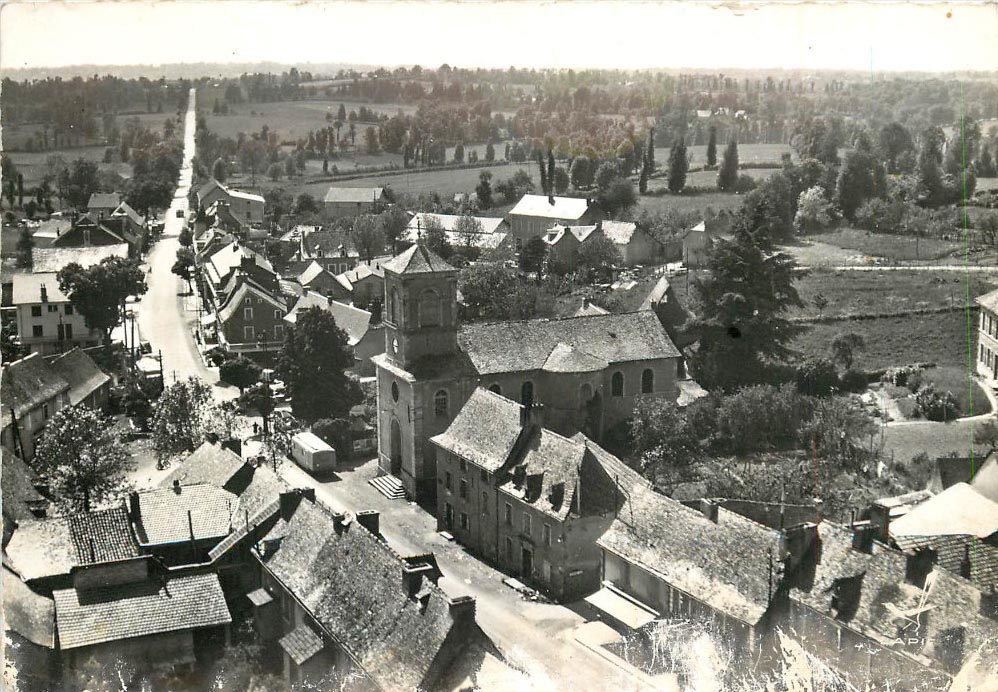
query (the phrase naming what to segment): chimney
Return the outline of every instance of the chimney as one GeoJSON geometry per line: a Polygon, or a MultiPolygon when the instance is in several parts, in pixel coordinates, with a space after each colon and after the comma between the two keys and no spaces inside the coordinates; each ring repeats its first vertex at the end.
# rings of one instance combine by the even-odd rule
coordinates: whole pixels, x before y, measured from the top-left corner
{"type": "Polygon", "coordinates": [[[181,483],[179,479],[175,479],[173,482],[173,490],[175,494],[180,495],[182,492],[181,483]]]}
{"type": "Polygon", "coordinates": [[[700,501],[700,510],[704,517],[716,524],[719,522],[719,503],[712,499],[702,498],[700,501]]]}
{"type": "Polygon", "coordinates": [[[806,523],[791,527],[781,532],[779,540],[780,552],[780,560],[789,560],[793,564],[799,563],[804,555],[813,547],[817,546],[818,540],[817,524],[812,523],[806,523]]]}
{"type": "Polygon", "coordinates": [[[555,203],[555,199],[554,195],[549,195],[548,197],[548,201],[549,205],[554,206],[556,202],[555,203]]]}
{"type": "Polygon", "coordinates": [[[466,595],[449,599],[448,603],[450,615],[453,620],[474,620],[476,609],[476,602],[474,598],[466,595]]]}
{"type": "Polygon", "coordinates": [[[852,530],[852,549],[871,555],[873,546],[876,527],[870,525],[867,521],[862,522],[852,522],[851,526],[852,530]]]}
{"type": "Polygon", "coordinates": [[[937,556],[935,550],[928,548],[920,548],[905,554],[906,558],[905,578],[908,583],[919,588],[924,588],[926,579],[929,573],[931,573],[935,564],[937,556]]]}
{"type": "Polygon", "coordinates": [[[140,510],[139,495],[137,491],[132,491],[128,497],[128,508],[130,519],[133,521],[137,521],[140,516],[140,510]]]}
{"type": "Polygon", "coordinates": [[[588,308],[590,304],[590,301],[588,297],[583,297],[582,302],[582,307],[584,308],[588,308]]]}
{"type": "Polygon", "coordinates": [[[356,513],[356,518],[358,523],[374,536],[380,536],[380,513],[375,510],[363,510],[356,513]]]}
{"type": "Polygon", "coordinates": [[[527,502],[533,502],[540,497],[543,484],[543,474],[538,474],[531,474],[526,477],[526,487],[525,494],[527,502]]]}
{"type": "Polygon", "coordinates": [[[287,521],[290,519],[303,499],[307,499],[314,502],[315,498],[315,493],[314,488],[299,488],[280,493],[279,498],[279,507],[281,517],[287,521]]]}
{"type": "Polygon", "coordinates": [[[536,403],[529,399],[526,403],[521,406],[520,413],[520,423],[521,427],[533,426],[539,428],[543,428],[543,405],[536,403]]]}
{"type": "Polygon", "coordinates": [[[422,589],[424,578],[429,580],[434,568],[429,564],[419,564],[415,565],[403,564],[403,583],[406,589],[407,596],[414,599],[422,589]]]}
{"type": "Polygon", "coordinates": [[[41,302],[46,303],[48,302],[47,288],[45,284],[40,284],[40,292],[41,302]]]}
{"type": "Polygon", "coordinates": [[[972,571],[973,565],[970,552],[971,554],[970,543],[964,545],[964,554],[959,567],[959,573],[961,577],[970,580],[972,576],[972,571]]]}

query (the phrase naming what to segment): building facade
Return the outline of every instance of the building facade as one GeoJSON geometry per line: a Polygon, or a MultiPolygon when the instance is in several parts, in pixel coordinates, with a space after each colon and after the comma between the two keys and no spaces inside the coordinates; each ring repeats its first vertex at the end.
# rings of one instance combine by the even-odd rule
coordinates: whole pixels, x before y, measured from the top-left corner
{"type": "Polygon", "coordinates": [[[976,373],[992,388],[998,387],[998,291],[993,291],[976,298],[976,302],[979,307],[978,328],[978,345],[976,363],[976,373]]]}
{"type": "Polygon", "coordinates": [[[103,334],[98,330],[89,328],[84,318],[74,307],[67,296],[60,290],[56,272],[32,274],[15,274],[13,278],[12,304],[16,310],[18,335],[22,345],[32,352],[45,355],[64,352],[75,347],[88,347],[100,345],[103,334]]]}

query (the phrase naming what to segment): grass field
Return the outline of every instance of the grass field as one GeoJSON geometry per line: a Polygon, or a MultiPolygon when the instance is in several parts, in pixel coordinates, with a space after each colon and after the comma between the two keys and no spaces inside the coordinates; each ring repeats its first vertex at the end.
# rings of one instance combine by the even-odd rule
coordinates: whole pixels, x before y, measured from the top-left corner
{"type": "Polygon", "coordinates": [[[969,377],[967,367],[948,366],[926,369],[923,374],[923,383],[933,383],[937,391],[943,392],[948,391],[952,393],[956,399],[960,417],[985,414],[991,411],[990,402],[978,383],[969,377]]]}
{"type": "MultiPolygon", "coordinates": [[[[779,164],[783,154],[793,152],[788,144],[767,144],[747,143],[738,145],[739,159],[740,164],[749,164],[768,163],[779,164]]],[[[706,150],[706,145],[694,145],[686,147],[691,166],[701,166],[707,163],[706,150]]],[[[669,147],[655,147],[655,158],[659,167],[667,166],[670,149],[669,147]]],[[[720,163],[726,143],[718,143],[717,154],[718,163],[720,163]]],[[[752,175],[760,171],[744,171],[752,175]]]]}
{"type": "Polygon", "coordinates": [[[102,170],[112,169],[124,177],[130,177],[132,173],[131,164],[121,163],[106,164],[102,163],[105,149],[103,146],[54,150],[39,152],[12,152],[8,154],[18,170],[24,177],[24,184],[26,189],[37,185],[41,180],[45,172],[45,164],[49,156],[59,155],[69,164],[80,158],[90,161],[97,162],[102,170]]]}
{"type": "Polygon", "coordinates": [[[975,191],[979,191],[994,190],[998,189],[998,178],[977,178],[975,191]]]}
{"type": "Polygon", "coordinates": [[[965,249],[960,240],[942,240],[935,238],[919,238],[886,234],[879,234],[857,229],[843,228],[831,233],[808,236],[809,240],[856,252],[861,255],[902,261],[939,259],[965,249]]]}
{"type": "MultiPolygon", "coordinates": [[[[42,123],[10,124],[5,123],[3,127],[3,145],[6,153],[11,154],[24,151],[26,141],[35,139],[35,133],[42,131],[42,123]]],[[[164,121],[169,117],[176,115],[174,111],[165,111],[161,113],[151,113],[119,114],[116,119],[119,129],[127,120],[137,117],[145,127],[153,131],[161,132],[164,121]]],[[[89,147],[94,146],[103,146],[104,139],[103,134],[99,132],[97,137],[84,143],[89,147]]],[[[50,142],[52,137],[51,127],[49,132],[50,142]]],[[[100,122],[98,117],[98,131],[100,122]]]]}
{"type": "Polygon", "coordinates": [[[817,295],[823,295],[828,304],[821,313],[825,316],[852,315],[908,311],[917,309],[965,305],[969,291],[970,300],[995,288],[998,283],[998,278],[950,271],[909,271],[901,270],[864,272],[817,269],[799,278],[795,285],[805,304],[804,308],[793,310],[793,316],[816,317],[820,313],[813,303],[817,295]]]}
{"type": "Polygon", "coordinates": [[[856,357],[855,366],[866,371],[920,362],[932,362],[940,366],[952,366],[966,368],[976,346],[977,312],[970,313],[968,328],[968,316],[964,310],[939,314],[917,315],[812,325],[792,343],[792,347],[803,358],[812,357],[831,358],[831,342],[837,335],[847,332],[859,333],[864,339],[866,346],[856,357]]]}

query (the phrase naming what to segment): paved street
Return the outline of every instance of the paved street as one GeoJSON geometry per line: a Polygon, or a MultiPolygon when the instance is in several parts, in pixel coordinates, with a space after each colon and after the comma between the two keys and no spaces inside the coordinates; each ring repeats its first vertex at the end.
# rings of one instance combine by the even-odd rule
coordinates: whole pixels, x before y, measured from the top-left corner
{"type": "Polygon", "coordinates": [[[376,473],[376,461],[372,460],[353,468],[339,472],[331,479],[320,481],[290,462],[281,462],[279,472],[290,485],[316,487],[317,498],[339,511],[373,509],[381,513],[381,530],[391,547],[403,555],[433,551],[445,577],[439,583],[450,596],[469,595],[476,597],[478,622],[514,666],[531,671],[533,687],[539,690],[592,690],[596,680],[602,690],[623,690],[678,689],[670,676],[659,676],[653,681],[608,654],[600,654],[594,641],[610,641],[615,634],[601,622],[587,622],[577,605],[564,606],[527,601],[501,581],[505,575],[474,558],[455,542],[448,541],[436,533],[436,519],[414,504],[399,500],[389,500],[366,482],[376,473]]]}
{"type": "MultiPolygon", "coordinates": [[[[204,366],[193,340],[192,331],[197,313],[186,307],[183,295],[187,285],[171,271],[179,245],[178,237],[186,222],[188,199],[193,174],[191,162],[194,155],[195,113],[195,92],[192,88],[184,128],[184,161],[173,203],[165,215],[165,227],[161,239],[154,245],[147,258],[150,271],[147,279],[148,289],[138,305],[138,324],[143,338],[150,343],[153,353],[162,352],[165,383],[195,375],[213,385],[218,383],[218,373],[204,366]]],[[[218,400],[235,398],[238,393],[235,388],[214,386],[214,391],[218,400]]]]}

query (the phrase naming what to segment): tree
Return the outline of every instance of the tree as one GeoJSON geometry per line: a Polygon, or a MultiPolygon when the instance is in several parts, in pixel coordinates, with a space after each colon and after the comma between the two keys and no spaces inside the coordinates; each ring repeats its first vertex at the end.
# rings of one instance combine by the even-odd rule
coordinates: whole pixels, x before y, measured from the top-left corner
{"type": "Polygon", "coordinates": [[[144,273],[137,260],[110,257],[86,269],[74,262],[66,266],[58,272],[57,277],[60,289],[84,318],[88,328],[103,330],[105,347],[110,347],[110,331],[121,322],[127,297],[142,295],[147,290],[144,273]]]}
{"type": "Polygon", "coordinates": [[[709,130],[709,133],[706,154],[707,166],[710,168],[715,168],[717,161],[717,127],[712,125],[709,130]]]}
{"type": "Polygon", "coordinates": [[[593,183],[594,177],[594,172],[592,162],[587,156],[578,156],[573,160],[570,171],[570,175],[572,186],[577,189],[582,189],[590,187],[593,183]]]}
{"type": "Polygon", "coordinates": [[[553,179],[553,183],[554,192],[559,195],[565,194],[568,190],[570,183],[569,175],[563,167],[559,166],[554,169],[553,179]]]}
{"type": "Polygon", "coordinates": [[[633,183],[627,179],[618,177],[611,182],[608,189],[600,193],[598,200],[601,207],[607,214],[614,215],[635,205],[637,201],[633,183]]]}
{"type": "Polygon", "coordinates": [[[536,311],[536,292],[522,282],[516,269],[500,262],[479,262],[462,270],[459,279],[459,289],[462,295],[467,317],[474,319],[496,320],[503,319],[528,319],[534,316],[536,311]]]}
{"type": "Polygon", "coordinates": [[[319,213],[320,209],[319,205],[313,196],[308,193],[300,193],[296,199],[294,210],[296,215],[315,214],[319,213]]]}
{"type": "Polygon", "coordinates": [[[132,467],[129,456],[117,436],[114,419],[86,406],[66,406],[55,413],[48,422],[36,448],[34,463],[47,477],[58,502],[70,511],[89,511],[94,506],[117,498],[128,489],[126,474],[132,467]]]}
{"type": "Polygon", "coordinates": [[[492,142],[489,142],[486,147],[485,154],[485,161],[489,162],[493,162],[495,159],[495,148],[492,142]]]}
{"type": "Polygon", "coordinates": [[[877,149],[880,159],[885,162],[888,173],[894,174],[902,172],[906,161],[910,161],[914,151],[914,143],[910,133],[904,126],[897,122],[892,122],[882,127],[878,136],[877,149]]]}
{"type": "Polygon", "coordinates": [[[270,386],[266,383],[259,383],[251,386],[244,392],[240,395],[239,402],[241,408],[254,411],[260,414],[263,419],[263,430],[266,435],[269,431],[269,418],[275,408],[275,402],[271,393],[270,386]]]}
{"type": "Polygon", "coordinates": [[[685,186],[689,163],[686,146],[683,140],[677,140],[674,144],[670,152],[669,163],[668,188],[673,194],[677,194],[681,192],[685,186]]]}
{"type": "Polygon", "coordinates": [[[718,189],[725,192],[735,192],[738,180],[738,175],[739,159],[737,143],[735,140],[731,140],[726,147],[718,173],[717,182],[718,189]]]}
{"type": "Polygon", "coordinates": [[[175,262],[171,268],[171,272],[184,280],[188,285],[188,292],[192,292],[191,281],[193,277],[194,263],[194,253],[190,248],[182,247],[178,249],[175,262]]]}
{"type": "Polygon", "coordinates": [[[100,171],[97,163],[80,158],[71,165],[66,181],[65,197],[73,206],[79,209],[85,209],[92,194],[100,190],[100,171]]]}
{"type": "Polygon", "coordinates": [[[480,209],[487,209],[491,207],[493,202],[492,197],[492,189],[491,185],[492,173],[489,171],[482,171],[479,175],[479,182],[475,189],[480,209]]]}
{"type": "Polygon", "coordinates": [[[158,457],[162,459],[178,454],[192,452],[204,442],[206,435],[219,432],[219,413],[213,401],[211,388],[197,377],[191,377],[186,380],[179,381],[165,388],[156,403],[152,422],[153,444],[158,457]]]}
{"type": "Polygon", "coordinates": [[[169,207],[172,201],[175,190],[175,184],[170,180],[154,175],[134,176],[129,182],[125,198],[129,205],[144,215],[148,215],[152,209],[165,209],[169,207]]]}
{"type": "Polygon", "coordinates": [[[351,234],[351,238],[361,258],[369,262],[384,251],[385,241],[381,224],[377,216],[370,214],[365,214],[355,218],[351,234]]]}
{"type": "Polygon", "coordinates": [[[309,423],[324,418],[346,418],[351,408],[362,400],[362,394],[356,381],[347,375],[346,370],[355,365],[353,353],[347,342],[347,335],[338,327],[331,313],[316,307],[300,311],[294,326],[289,328],[284,344],[278,358],[278,367],[292,400],[292,410],[295,416],[309,423]]]}
{"type": "Polygon", "coordinates": [[[644,156],[644,161],[647,167],[649,178],[654,172],[656,167],[655,158],[655,140],[654,136],[655,132],[655,128],[653,126],[649,131],[645,158],[644,156]]]}
{"type": "Polygon", "coordinates": [[[178,242],[182,248],[193,248],[193,234],[189,227],[184,227],[178,235],[178,242]]]}
{"type": "Polygon", "coordinates": [[[476,247],[479,240],[484,235],[484,229],[480,221],[471,215],[462,215],[455,225],[455,231],[460,241],[465,248],[471,248],[476,247]]]}
{"type": "Polygon", "coordinates": [[[259,382],[262,372],[261,368],[257,364],[242,355],[224,361],[219,367],[219,376],[221,381],[237,387],[241,395],[245,389],[254,385],[259,382]]]}
{"type": "Polygon", "coordinates": [[[397,253],[397,248],[398,242],[405,234],[408,227],[409,219],[408,214],[400,207],[396,205],[392,205],[379,215],[379,219],[384,239],[393,256],[397,253]]]}
{"type": "Polygon", "coordinates": [[[974,425],[974,444],[986,450],[981,456],[986,457],[998,449],[998,423],[993,419],[974,425]]]}
{"type": "Polygon", "coordinates": [[[942,147],[946,137],[940,127],[932,127],[923,132],[917,162],[917,172],[919,193],[929,205],[941,204],[944,197],[944,189],[940,167],[942,156],[942,147]]]}
{"type": "Polygon", "coordinates": [[[547,257],[548,248],[542,237],[534,236],[527,241],[523,246],[520,252],[519,259],[519,266],[522,271],[529,273],[536,273],[539,279],[543,270],[545,261],[547,257]]]}
{"type": "MultiPolygon", "coordinates": [[[[371,155],[376,154],[380,151],[380,147],[377,130],[373,127],[368,127],[365,132],[366,152],[371,155]]],[[[353,137],[353,133],[351,131],[351,137],[353,137]]]]}
{"type": "Polygon", "coordinates": [[[459,164],[464,162],[465,150],[463,143],[459,143],[455,147],[453,157],[454,162],[459,164]]]}
{"type": "Polygon", "coordinates": [[[212,168],[212,176],[218,183],[225,183],[228,177],[228,172],[226,162],[222,157],[218,157],[214,162],[212,168]]]}
{"type": "Polygon", "coordinates": [[[649,397],[642,397],[637,400],[629,426],[630,450],[638,460],[637,469],[644,475],[653,479],[678,467],[687,467],[703,459],[703,452],[698,439],[686,417],[676,406],[667,404],[649,397]]]}
{"type": "Polygon", "coordinates": [[[596,171],[595,178],[595,184],[600,191],[606,191],[610,186],[613,181],[621,177],[620,167],[616,161],[605,161],[600,163],[596,171]]]}
{"type": "Polygon", "coordinates": [[[252,138],[246,138],[239,147],[238,154],[240,162],[243,172],[249,171],[251,174],[251,181],[255,186],[255,176],[263,167],[267,159],[266,145],[259,140],[252,138]]]}
{"type": "Polygon", "coordinates": [[[700,311],[690,324],[690,332],[700,336],[700,346],[691,363],[701,385],[728,390],[766,380],[768,363],[787,359],[791,354],[788,343],[801,331],[799,327],[786,318],[785,311],[803,304],[794,285],[795,262],[788,254],[765,252],[743,228],[738,228],[734,239],[717,241],[708,257],[706,273],[693,284],[700,311]]]}
{"type": "Polygon", "coordinates": [[[612,270],[622,262],[620,253],[616,246],[611,240],[600,234],[584,243],[579,248],[577,258],[577,266],[586,279],[590,281],[605,281],[612,277],[612,270]]]}
{"type": "Polygon", "coordinates": [[[811,233],[823,230],[829,226],[832,220],[832,208],[825,195],[824,189],[819,186],[814,186],[801,193],[798,201],[796,214],[794,220],[794,227],[798,233],[811,233]]]}
{"type": "Polygon", "coordinates": [[[17,266],[23,268],[31,268],[33,263],[33,254],[34,242],[32,234],[28,228],[24,227],[20,232],[16,247],[17,257],[17,266]]]}
{"type": "Polygon", "coordinates": [[[870,198],[883,196],[886,192],[886,175],[882,166],[874,160],[871,154],[856,150],[847,153],[842,163],[836,183],[836,199],[844,217],[851,221],[855,219],[855,214],[864,201],[870,198]]]}
{"type": "Polygon", "coordinates": [[[865,341],[861,335],[853,332],[847,332],[836,336],[831,345],[832,350],[835,360],[841,363],[845,371],[851,370],[856,353],[865,348],[865,341]]]}
{"type": "Polygon", "coordinates": [[[445,230],[439,221],[434,216],[426,219],[422,229],[422,240],[427,248],[445,260],[451,257],[453,253],[453,249],[450,243],[445,230]]]}

